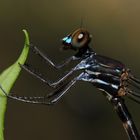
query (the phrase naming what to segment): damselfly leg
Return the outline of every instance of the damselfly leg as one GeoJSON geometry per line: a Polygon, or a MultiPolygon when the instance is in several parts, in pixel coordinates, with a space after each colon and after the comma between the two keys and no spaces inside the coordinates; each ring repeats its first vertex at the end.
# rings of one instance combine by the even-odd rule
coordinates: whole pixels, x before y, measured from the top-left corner
{"type": "Polygon", "coordinates": [[[113,59],[108,57],[96,54],[89,46],[89,42],[91,41],[91,36],[87,30],[80,28],[62,39],[63,50],[72,50],[77,51],[76,54],[57,65],[55,64],[35,46],[31,45],[31,49],[34,53],[40,57],[46,62],[56,69],[58,70],[69,64],[69,63],[75,60],[78,64],[74,67],[67,73],[65,75],[54,82],[51,81],[46,78],[29,65],[28,64],[20,65],[23,69],[43,82],[53,89],[53,91],[42,97],[21,97],[16,95],[8,94],[4,91],[3,87],[0,87],[3,92],[7,97],[21,101],[31,103],[41,104],[45,104],[49,105],[58,102],[77,81],[85,81],[90,83],[97,88],[102,91],[107,98],[113,105],[121,120],[125,129],[130,140],[140,140],[140,138],[136,128],[129,112],[124,103],[123,97],[127,96],[128,97],[137,102],[140,103],[140,96],[139,92],[140,84],[140,80],[134,77],[131,73],[129,69],[127,69],[125,65],[119,61],[113,59]],[[77,71],[79,72],[76,77],[75,75],[77,71]]]}
{"type": "MultiPolygon", "coordinates": [[[[97,80],[99,82],[95,82],[93,85],[106,92],[107,94],[108,90],[112,96],[122,96],[127,95],[135,101],[139,102],[139,93],[137,93],[137,91],[131,89],[130,86],[139,87],[140,81],[133,76],[128,69],[126,69],[124,64],[116,60],[100,55],[96,54],[88,45],[91,39],[91,35],[84,29],[78,29],[72,33],[62,39],[62,43],[64,51],[65,50],[71,49],[73,50],[77,50],[77,53],[73,56],[67,59],[61,63],[57,65],[53,63],[50,59],[35,46],[34,45],[30,45],[32,51],[46,62],[52,66],[57,69],[60,69],[67,65],[72,61],[74,61],[79,60],[80,62],[73,68],[67,73],[65,75],[54,82],[51,81],[46,78],[39,73],[33,68],[29,65],[27,64],[23,65],[19,65],[29,73],[37,78],[49,86],[57,90],[57,89],[62,88],[65,84],[69,82],[68,80],[72,77],[76,70],[77,71],[85,72],[89,75],[88,77],[95,77],[91,80],[93,81],[97,80]],[[114,89],[117,88],[117,92],[115,93],[111,93],[110,87],[111,83],[114,87],[114,89]],[[106,86],[102,87],[102,82],[109,86],[108,87],[106,86]],[[113,82],[117,82],[116,81],[118,82],[114,84],[113,82]]],[[[86,81],[88,81],[92,79],[90,78],[86,81]]],[[[50,95],[52,94],[48,94],[48,98],[50,95]]]]}
{"type": "Polygon", "coordinates": [[[69,64],[71,61],[78,60],[79,58],[75,56],[70,56],[72,57],[68,58],[59,64],[55,64],[54,61],[53,63],[51,59],[50,61],[50,58],[45,54],[41,51],[35,46],[32,44],[30,44],[30,47],[33,53],[37,55],[42,58],[42,60],[49,64],[56,69],[60,69],[69,64]]]}

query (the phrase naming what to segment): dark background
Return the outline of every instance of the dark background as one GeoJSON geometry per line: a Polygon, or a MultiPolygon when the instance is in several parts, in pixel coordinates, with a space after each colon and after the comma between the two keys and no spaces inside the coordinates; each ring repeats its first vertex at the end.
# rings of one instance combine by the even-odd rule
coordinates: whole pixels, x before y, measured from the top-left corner
{"type": "MultiPolygon", "coordinates": [[[[51,58],[54,62],[58,62],[74,54],[74,51],[62,52],[58,50],[61,45],[60,39],[62,38],[70,32],[80,27],[82,17],[83,20],[83,27],[87,29],[90,33],[94,35],[91,45],[97,53],[105,55],[119,60],[126,64],[132,70],[134,74],[140,77],[140,64],[139,60],[140,46],[140,1],[136,0],[88,0],[84,1],[80,0],[73,0],[69,1],[65,0],[21,0],[0,0],[0,70],[1,72],[15,61],[18,57],[23,47],[24,41],[24,37],[22,29],[27,29],[30,35],[31,42],[36,45],[51,58]]],[[[54,140],[83,140],[90,139],[127,140],[127,138],[121,123],[110,104],[101,93],[91,85],[83,82],[78,82],[59,103],[54,106],[33,105],[11,100],[8,100],[8,103],[5,122],[5,140],[54,140]]],[[[44,84],[24,71],[23,70],[12,91],[13,92],[20,95],[43,95],[49,92],[51,90],[44,84]]],[[[58,73],[42,61],[31,52],[28,58],[28,62],[38,69],[50,79],[55,80],[61,75],[62,71],[58,73]]],[[[126,98],[126,102],[138,128],[140,131],[140,106],[126,98]]],[[[71,67],[70,65],[67,70],[71,67]]]]}

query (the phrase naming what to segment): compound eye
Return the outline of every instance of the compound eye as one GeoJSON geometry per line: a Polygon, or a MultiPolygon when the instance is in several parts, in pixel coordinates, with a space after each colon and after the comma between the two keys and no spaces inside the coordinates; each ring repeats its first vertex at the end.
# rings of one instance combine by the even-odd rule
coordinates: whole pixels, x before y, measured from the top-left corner
{"type": "Polygon", "coordinates": [[[72,42],[72,47],[75,49],[80,49],[78,48],[86,47],[90,41],[90,37],[89,33],[85,30],[84,29],[80,29],[76,31],[72,34],[72,40],[71,44],[72,42]]]}

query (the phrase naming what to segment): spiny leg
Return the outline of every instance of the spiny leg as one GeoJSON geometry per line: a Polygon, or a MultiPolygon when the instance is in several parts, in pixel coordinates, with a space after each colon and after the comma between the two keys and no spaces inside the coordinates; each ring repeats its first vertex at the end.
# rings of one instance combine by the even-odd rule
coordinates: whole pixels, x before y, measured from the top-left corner
{"type": "Polygon", "coordinates": [[[13,95],[15,96],[9,95],[8,95],[2,87],[0,84],[0,89],[3,91],[4,95],[12,99],[15,99],[23,102],[37,104],[43,104],[50,105],[55,103],[60,100],[63,95],[74,85],[76,81],[80,79],[80,78],[83,74],[83,73],[81,74],[75,78],[71,81],[61,87],[57,89],[51,93],[50,92],[51,97],[49,97],[49,98],[45,96],[43,97],[33,97],[19,96],[13,95]]]}
{"type": "Polygon", "coordinates": [[[52,82],[47,79],[46,79],[39,73],[35,70],[33,69],[28,65],[22,65],[20,64],[21,67],[26,71],[40,80],[49,86],[53,88],[56,88],[63,84],[64,81],[72,76],[72,74],[77,70],[74,68],[72,69],[66,74],[61,78],[56,81],[57,82],[52,82]]]}
{"type": "Polygon", "coordinates": [[[47,84],[49,86],[53,88],[56,88],[63,84],[65,80],[66,80],[71,77],[74,73],[75,71],[82,70],[86,69],[86,65],[83,64],[85,64],[87,60],[84,60],[80,62],[66,74],[61,78],[59,78],[56,82],[52,82],[46,79],[44,79],[44,78],[41,74],[37,72],[28,65],[23,65],[19,64],[21,67],[32,75],[33,75],[39,79],[43,82],[47,84]]]}
{"type": "Polygon", "coordinates": [[[71,57],[63,61],[63,62],[59,64],[55,64],[46,56],[48,55],[46,55],[40,51],[37,47],[31,44],[30,45],[30,46],[33,52],[39,56],[46,62],[47,62],[52,66],[57,69],[60,69],[68,64],[72,61],[74,60],[78,60],[79,58],[75,56],[71,56],[71,57]]]}
{"type": "Polygon", "coordinates": [[[52,104],[53,104],[57,102],[61,99],[63,95],[65,95],[68,90],[76,83],[76,77],[75,79],[62,86],[62,87],[58,89],[54,92],[48,94],[47,96],[48,100],[49,98],[52,104]]]}
{"type": "Polygon", "coordinates": [[[51,103],[48,99],[47,102],[44,97],[32,97],[22,96],[14,95],[10,95],[5,91],[1,85],[0,86],[1,91],[2,90],[4,95],[9,98],[12,99],[24,102],[26,103],[39,104],[51,105],[51,103]]]}
{"type": "Polygon", "coordinates": [[[38,97],[30,97],[22,96],[12,95],[8,95],[2,87],[0,84],[0,89],[3,91],[4,95],[8,97],[9,98],[24,102],[28,103],[39,104],[43,104],[50,105],[55,103],[62,98],[62,97],[70,88],[71,87],[74,85],[77,80],[81,80],[85,77],[86,79],[86,75],[83,73],[81,74],[77,77],[72,80],[64,85],[58,88],[54,91],[48,94],[48,96],[38,97]]]}
{"type": "MultiPolygon", "coordinates": [[[[113,77],[113,79],[111,79],[115,82],[114,83],[110,83],[108,80],[109,77],[110,79],[110,76],[103,74],[104,78],[102,79],[101,75],[100,77],[96,75],[91,75],[85,72],[81,73],[78,77],[75,78],[71,81],[65,85],[64,84],[64,88],[66,88],[66,90],[68,90],[74,83],[75,85],[75,82],[81,80],[79,81],[84,81],[92,83],[92,84],[100,90],[104,91],[106,91],[104,92],[108,94],[106,95],[111,97],[115,95],[116,94],[117,94],[119,86],[118,82],[118,78],[117,77],[113,77]],[[68,89],[66,87],[68,86],[68,89]],[[106,79],[105,77],[106,75],[106,79]]],[[[66,91],[64,90],[63,90],[63,86],[61,87],[62,89],[64,92],[60,92],[60,94],[56,92],[51,93],[46,96],[49,98],[53,98],[55,99],[51,101],[54,102],[56,102],[58,100],[64,95],[66,91]],[[58,97],[55,97],[56,96],[58,97]]]]}
{"type": "Polygon", "coordinates": [[[80,75],[76,77],[72,80],[66,84],[64,85],[60,88],[54,92],[50,93],[47,95],[48,99],[51,99],[51,103],[55,103],[59,101],[66,93],[77,81],[81,80],[85,77],[85,73],[81,73],[80,75]],[[58,91],[59,89],[60,91],[61,92],[58,91]]]}

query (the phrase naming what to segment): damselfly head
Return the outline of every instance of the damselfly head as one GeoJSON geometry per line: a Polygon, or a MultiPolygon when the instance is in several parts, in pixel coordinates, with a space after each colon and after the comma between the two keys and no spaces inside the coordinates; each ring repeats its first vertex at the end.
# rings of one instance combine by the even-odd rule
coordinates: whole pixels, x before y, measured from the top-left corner
{"type": "Polygon", "coordinates": [[[82,28],[78,29],[72,33],[68,35],[62,39],[63,49],[66,49],[64,50],[68,49],[79,50],[80,48],[87,47],[89,43],[90,42],[92,37],[87,30],[86,30],[82,28]]]}

